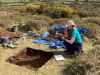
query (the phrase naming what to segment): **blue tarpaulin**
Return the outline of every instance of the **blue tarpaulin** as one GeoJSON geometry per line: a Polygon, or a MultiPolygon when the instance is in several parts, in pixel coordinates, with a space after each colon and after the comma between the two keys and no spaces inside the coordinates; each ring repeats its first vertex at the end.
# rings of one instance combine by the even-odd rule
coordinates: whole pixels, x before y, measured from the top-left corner
{"type": "MultiPolygon", "coordinates": [[[[65,26],[55,26],[51,29],[56,31],[59,30],[57,31],[61,30],[65,30],[65,26]]],[[[87,32],[88,31],[84,28],[78,28],[78,30],[81,35],[87,32]]]]}
{"type": "MultiPolygon", "coordinates": [[[[41,35],[39,39],[35,40],[34,43],[41,44],[50,45],[51,48],[55,48],[55,49],[59,47],[60,48],[66,48],[62,41],[58,40],[56,41],[50,41],[44,40],[42,39],[46,37],[50,34],[47,32],[45,32],[45,33],[41,35]]],[[[56,26],[51,29],[55,30],[65,30],[65,27],[63,26],[56,26]]],[[[86,29],[82,28],[78,28],[78,30],[81,35],[86,32],[86,29]]]]}
{"type": "Polygon", "coordinates": [[[50,47],[55,48],[59,48],[57,47],[61,48],[65,48],[65,45],[61,42],[63,41],[56,40],[58,41],[49,41],[41,39],[38,39],[34,41],[34,43],[41,44],[50,45],[50,47]]]}

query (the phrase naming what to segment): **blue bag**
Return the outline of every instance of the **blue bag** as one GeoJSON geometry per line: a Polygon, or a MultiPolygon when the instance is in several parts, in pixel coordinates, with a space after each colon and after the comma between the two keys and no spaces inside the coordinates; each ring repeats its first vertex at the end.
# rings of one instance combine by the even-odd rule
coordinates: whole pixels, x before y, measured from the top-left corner
{"type": "Polygon", "coordinates": [[[59,30],[65,30],[65,26],[55,26],[51,29],[56,31],[59,30]]]}

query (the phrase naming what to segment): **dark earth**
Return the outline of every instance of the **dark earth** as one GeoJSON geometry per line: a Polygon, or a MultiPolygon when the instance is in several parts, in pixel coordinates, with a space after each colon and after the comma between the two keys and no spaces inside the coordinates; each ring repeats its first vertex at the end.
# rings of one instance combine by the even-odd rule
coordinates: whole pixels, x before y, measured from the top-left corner
{"type": "Polygon", "coordinates": [[[37,70],[45,64],[53,55],[53,53],[40,50],[38,50],[27,47],[27,48],[24,49],[16,55],[11,57],[7,59],[7,62],[21,66],[22,66],[26,67],[30,69],[37,70]]]}
{"type": "Polygon", "coordinates": [[[19,37],[19,38],[23,36],[24,33],[20,32],[11,32],[0,28],[0,37],[5,35],[6,36],[10,38],[14,38],[19,37]]]}

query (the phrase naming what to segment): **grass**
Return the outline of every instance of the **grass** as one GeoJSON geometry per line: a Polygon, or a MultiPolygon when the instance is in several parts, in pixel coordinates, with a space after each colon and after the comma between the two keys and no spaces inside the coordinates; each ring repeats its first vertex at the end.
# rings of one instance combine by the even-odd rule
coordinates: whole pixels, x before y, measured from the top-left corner
{"type": "MultiPolygon", "coordinates": [[[[68,55],[64,53],[63,49],[61,49],[57,51],[58,50],[48,48],[48,46],[46,45],[40,45],[33,43],[33,40],[31,39],[27,39],[25,40],[17,46],[19,47],[15,49],[4,49],[1,45],[0,48],[0,75],[69,75],[67,74],[68,70],[70,73],[72,70],[73,69],[69,70],[69,66],[70,64],[71,68],[76,67],[77,65],[77,62],[74,66],[73,63],[77,60],[75,56],[71,55],[68,55]],[[52,58],[44,65],[37,71],[35,71],[28,69],[24,67],[22,67],[12,64],[6,62],[6,59],[16,54],[21,51],[21,50],[26,47],[30,47],[38,49],[42,49],[42,50],[54,52],[56,54],[61,54],[66,58],[64,59],[66,60],[57,62],[54,58],[54,57],[52,58]],[[67,67],[68,69],[66,69],[67,67]]],[[[52,23],[56,25],[60,25],[60,23],[53,23],[54,19],[48,18],[49,17],[45,17],[38,15],[32,15],[25,13],[27,14],[20,13],[20,14],[15,10],[14,12],[13,8],[10,8],[10,10],[5,8],[5,10],[3,9],[5,12],[10,11],[7,13],[10,13],[12,9],[13,14],[12,12],[11,16],[10,14],[8,14],[5,16],[0,16],[1,21],[2,22],[0,23],[5,22],[6,28],[9,24],[10,26],[14,25],[11,23],[17,23],[18,21],[18,25],[23,24],[25,22],[26,25],[26,22],[36,20],[43,20],[48,22],[49,24],[52,23]]],[[[89,40],[88,41],[84,41],[83,44],[83,49],[85,52],[86,53],[90,53],[88,52],[92,50],[93,48],[94,50],[94,45],[98,46],[100,46],[100,45],[97,45],[100,43],[98,42],[95,43],[89,40]]],[[[83,60],[80,54],[80,57],[79,57],[81,60],[78,61],[84,60],[82,61],[86,60],[85,61],[89,59],[91,60],[93,60],[84,55],[83,58],[86,58],[84,59],[83,60]]],[[[85,25],[83,26],[87,28],[87,22],[85,23],[86,22],[82,23],[84,22],[79,22],[78,26],[80,24],[85,25]]],[[[76,69],[74,73],[79,70],[79,71],[82,69],[76,69]]],[[[58,22],[63,20],[59,19],[59,20],[57,19],[58,22]]],[[[18,29],[21,31],[23,31],[23,27],[22,29],[18,29]]],[[[91,55],[89,57],[93,58],[91,56],[91,55]]],[[[71,75],[75,75],[77,74],[73,74],[71,75]]],[[[50,26],[48,27],[49,29],[50,27],[50,26]]],[[[46,27],[44,28],[45,30],[46,28],[46,27]]],[[[41,33],[43,33],[42,30],[41,33]]],[[[77,68],[81,67],[78,65],[79,67],[77,68]]],[[[99,23],[98,26],[99,28],[99,23]]],[[[62,23],[61,25],[63,25],[62,23]]],[[[95,25],[97,25],[96,23],[95,25]]],[[[43,29],[42,27],[41,29],[43,29]]],[[[90,61],[89,63],[91,63],[90,61]]],[[[78,73],[77,75],[79,75],[78,73]]],[[[83,74],[83,71],[82,72],[83,74]]]]}
{"type": "MultiPolygon", "coordinates": [[[[0,1],[5,2],[20,2],[22,0],[0,0],[0,1]]],[[[100,1],[98,0],[88,0],[91,1],[100,1]]],[[[74,0],[66,0],[69,1],[76,1],[74,0]]],[[[81,1],[85,1],[83,0],[78,0],[81,1]]],[[[24,1],[28,1],[30,0],[26,0],[24,1]]],[[[36,0],[34,0],[34,1],[35,1],[36,0]]],[[[38,1],[39,1],[40,0],[38,0],[38,1]]],[[[58,1],[59,1],[60,0],[58,0],[58,1]]]]}
{"type": "Polygon", "coordinates": [[[0,1],[5,2],[20,2],[20,0],[0,0],[0,1]]]}
{"type": "MultiPolygon", "coordinates": [[[[62,65],[70,65],[75,59],[76,58],[70,55],[65,54],[62,49],[58,51],[56,50],[49,49],[47,45],[40,45],[33,43],[32,44],[33,40],[32,39],[29,39],[25,40],[17,46],[19,47],[15,49],[4,49],[1,45],[0,48],[0,75],[63,75],[62,71],[65,70],[63,69],[67,67],[65,66],[62,65]],[[47,50],[45,51],[49,51],[53,52],[52,51],[56,54],[63,54],[65,58],[65,59],[66,60],[57,62],[54,58],[54,57],[49,61],[42,67],[37,71],[35,71],[28,69],[24,67],[20,67],[16,65],[12,64],[6,62],[6,59],[9,58],[9,57],[14,55],[21,51],[24,47],[25,48],[26,47],[30,47],[38,49],[47,50]]],[[[88,42],[89,43],[85,42],[84,43],[85,46],[84,47],[86,51],[90,50],[92,49],[92,45],[88,42]],[[87,44],[88,46],[88,47],[86,46],[87,44]]],[[[65,71],[65,75],[67,74],[65,71]]]]}

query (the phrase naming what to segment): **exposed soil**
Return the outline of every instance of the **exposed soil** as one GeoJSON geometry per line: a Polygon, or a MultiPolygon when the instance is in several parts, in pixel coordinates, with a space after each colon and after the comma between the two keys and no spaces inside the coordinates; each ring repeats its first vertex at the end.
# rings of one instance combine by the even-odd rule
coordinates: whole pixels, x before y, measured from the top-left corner
{"type": "Polygon", "coordinates": [[[24,66],[30,69],[37,70],[41,67],[43,66],[41,65],[44,65],[53,55],[53,53],[40,50],[38,50],[30,48],[26,48],[24,49],[19,53],[18,54],[7,59],[7,62],[21,66],[24,66]]]}
{"type": "Polygon", "coordinates": [[[23,33],[21,32],[11,32],[6,30],[2,28],[0,28],[0,37],[5,35],[6,36],[10,38],[18,37],[22,37],[23,33]]]}

